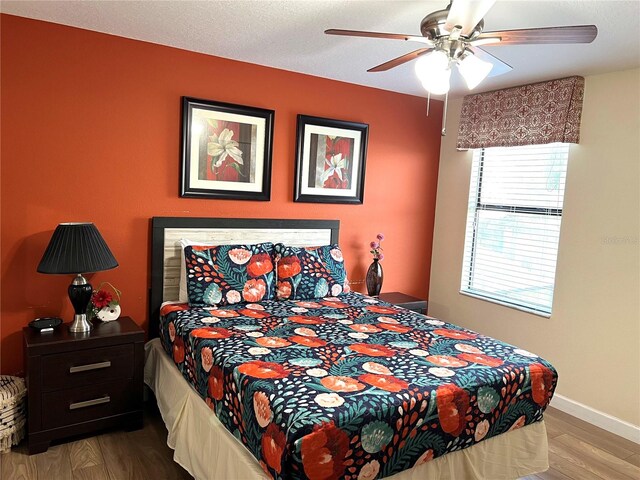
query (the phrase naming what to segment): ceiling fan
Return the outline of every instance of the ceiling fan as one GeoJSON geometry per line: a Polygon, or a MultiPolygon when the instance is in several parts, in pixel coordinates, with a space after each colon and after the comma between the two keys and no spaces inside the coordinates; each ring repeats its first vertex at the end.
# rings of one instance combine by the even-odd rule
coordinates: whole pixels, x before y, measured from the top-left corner
{"type": "Polygon", "coordinates": [[[383,72],[416,59],[415,71],[423,86],[431,94],[446,94],[450,87],[451,66],[456,65],[470,90],[474,88],[488,76],[496,76],[510,71],[512,67],[479,47],[481,45],[555,44],[588,43],[593,41],[597,35],[597,27],[593,25],[566,26],[483,32],[484,24],[484,17],[496,0],[452,0],[445,9],[435,11],[429,14],[421,21],[420,28],[422,36],[415,35],[334,29],[325,30],[325,34],[400,40],[423,43],[423,47],[369,69],[368,72],[383,72]]]}

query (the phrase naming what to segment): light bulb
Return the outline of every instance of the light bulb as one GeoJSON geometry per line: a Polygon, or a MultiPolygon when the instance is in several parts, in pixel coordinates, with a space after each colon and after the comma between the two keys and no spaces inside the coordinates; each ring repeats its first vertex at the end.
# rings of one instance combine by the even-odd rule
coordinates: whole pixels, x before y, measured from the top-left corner
{"type": "Polygon", "coordinates": [[[432,94],[436,95],[440,95],[444,94],[448,92],[450,88],[450,81],[451,71],[448,67],[445,71],[435,71],[430,74],[422,80],[422,84],[424,88],[432,94]]]}
{"type": "Polygon", "coordinates": [[[458,68],[467,85],[469,90],[473,89],[487,77],[493,67],[491,63],[484,61],[480,59],[470,52],[466,52],[462,59],[458,64],[458,68]]]}
{"type": "Polygon", "coordinates": [[[440,50],[436,50],[421,57],[415,62],[415,71],[424,88],[433,94],[438,95],[448,93],[450,86],[450,79],[451,71],[449,67],[449,58],[446,52],[440,50]]]}
{"type": "Polygon", "coordinates": [[[447,54],[441,50],[436,50],[420,57],[419,57],[415,63],[415,71],[418,78],[422,81],[433,73],[440,72],[449,69],[449,59],[447,54]]]}

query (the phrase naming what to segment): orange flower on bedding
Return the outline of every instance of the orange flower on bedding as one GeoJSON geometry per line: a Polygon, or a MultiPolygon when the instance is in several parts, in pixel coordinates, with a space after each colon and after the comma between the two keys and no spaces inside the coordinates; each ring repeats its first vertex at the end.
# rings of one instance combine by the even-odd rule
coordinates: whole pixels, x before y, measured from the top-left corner
{"type": "Polygon", "coordinates": [[[444,367],[452,367],[454,368],[467,366],[468,362],[457,358],[452,356],[444,355],[432,355],[424,358],[428,361],[433,364],[444,367]]]}
{"type": "Polygon", "coordinates": [[[228,338],[233,334],[228,330],[223,328],[209,327],[201,327],[193,330],[190,335],[197,338],[218,339],[224,339],[228,338]]]}
{"type": "Polygon", "coordinates": [[[209,313],[216,317],[221,318],[227,318],[238,317],[239,315],[238,313],[232,310],[226,310],[221,308],[219,309],[215,309],[209,310],[209,313]]]}
{"type": "Polygon", "coordinates": [[[209,396],[219,401],[223,398],[223,372],[219,366],[215,365],[211,369],[209,374],[208,385],[208,390],[209,396]]]}
{"type": "Polygon", "coordinates": [[[457,355],[457,357],[466,361],[475,363],[491,367],[497,367],[503,365],[504,362],[501,359],[483,354],[464,353],[457,355]]]}
{"type": "Polygon", "coordinates": [[[353,343],[355,344],[348,345],[349,349],[365,355],[373,356],[378,357],[389,357],[394,356],[396,352],[392,349],[382,345],[361,343],[353,343]]]}
{"type": "Polygon", "coordinates": [[[399,333],[406,333],[412,330],[412,327],[407,326],[398,324],[384,323],[380,323],[379,322],[378,327],[391,331],[399,333]]]}
{"type": "Polygon", "coordinates": [[[442,328],[433,330],[433,333],[448,338],[464,340],[474,339],[477,338],[477,334],[474,334],[456,330],[442,328]]]}
{"type": "Polygon", "coordinates": [[[320,380],[321,384],[327,388],[336,392],[351,392],[360,391],[364,389],[365,385],[354,379],[350,377],[342,376],[327,376],[320,380]]]}
{"type": "Polygon", "coordinates": [[[327,423],[323,423],[315,426],[312,432],[302,438],[301,455],[304,471],[307,477],[311,480],[336,480],[343,477],[346,467],[345,462],[345,458],[349,449],[349,436],[343,431],[336,427],[333,421],[327,423]]]}
{"type": "Polygon", "coordinates": [[[326,341],[319,338],[302,336],[298,335],[295,335],[289,338],[291,341],[304,346],[313,348],[318,347],[324,346],[328,343],[326,341]]]}
{"type": "Polygon", "coordinates": [[[161,316],[165,316],[172,312],[184,310],[188,310],[190,306],[186,303],[182,303],[180,304],[169,304],[165,305],[161,308],[160,313],[161,316]]]}
{"type": "Polygon", "coordinates": [[[262,456],[266,462],[266,464],[280,474],[282,467],[282,456],[286,443],[286,437],[278,425],[274,423],[271,423],[266,430],[262,438],[261,447],[262,445],[262,456]]]}
{"type": "Polygon", "coordinates": [[[264,336],[266,337],[260,337],[254,340],[262,346],[272,348],[277,348],[289,346],[292,344],[285,339],[278,337],[264,336]]]}
{"type": "Polygon", "coordinates": [[[548,405],[553,389],[553,373],[545,366],[538,363],[534,363],[529,366],[531,385],[531,389],[533,400],[541,407],[548,405]]]}
{"type": "Polygon", "coordinates": [[[291,296],[292,290],[291,284],[288,282],[281,282],[279,281],[277,285],[277,298],[281,300],[287,299],[291,296]]]}
{"type": "Polygon", "coordinates": [[[269,314],[264,312],[247,308],[243,308],[243,309],[238,310],[238,313],[244,316],[259,319],[265,318],[269,316],[269,314]]]}
{"type": "Polygon", "coordinates": [[[301,272],[301,266],[299,258],[296,256],[289,256],[281,258],[278,262],[277,271],[279,278],[283,279],[293,277],[301,272]]]}
{"type": "Polygon", "coordinates": [[[273,266],[270,255],[266,253],[262,253],[253,255],[247,267],[247,271],[251,277],[258,277],[267,274],[273,270],[273,266]]]}
{"type": "Polygon", "coordinates": [[[273,415],[269,400],[267,396],[264,392],[260,391],[256,391],[253,396],[253,403],[255,416],[258,423],[260,427],[265,428],[271,421],[273,415]]]}
{"type": "Polygon", "coordinates": [[[381,375],[368,373],[359,376],[358,379],[363,382],[383,390],[391,392],[399,392],[408,388],[409,384],[405,381],[391,375],[381,375]]]}
{"type": "Polygon", "coordinates": [[[256,378],[266,379],[269,378],[286,378],[290,372],[280,364],[271,362],[267,362],[257,360],[251,361],[242,364],[238,367],[238,371],[243,374],[256,378]]]}
{"type": "Polygon", "coordinates": [[[245,301],[250,302],[259,302],[264,296],[266,292],[266,283],[261,279],[249,279],[245,284],[243,290],[242,295],[245,301]]]}
{"type": "Polygon", "coordinates": [[[395,314],[399,312],[396,308],[378,305],[371,305],[366,307],[366,310],[376,313],[382,314],[384,315],[395,314]]]}
{"type": "Polygon", "coordinates": [[[181,363],[185,360],[185,356],[184,343],[181,337],[176,337],[173,344],[173,358],[175,363],[181,363]]]}
{"type": "Polygon", "coordinates": [[[291,322],[297,323],[300,324],[321,324],[326,322],[321,318],[316,316],[291,316],[287,318],[291,322]]]}
{"type": "Polygon", "coordinates": [[[357,332],[366,333],[376,333],[381,331],[381,329],[376,327],[376,326],[369,324],[353,324],[348,327],[357,332]]]}
{"type": "Polygon", "coordinates": [[[466,424],[466,413],[469,407],[469,395],[465,390],[453,384],[446,384],[438,387],[436,391],[436,400],[438,415],[442,429],[446,432],[456,437],[463,431],[466,424]]]}

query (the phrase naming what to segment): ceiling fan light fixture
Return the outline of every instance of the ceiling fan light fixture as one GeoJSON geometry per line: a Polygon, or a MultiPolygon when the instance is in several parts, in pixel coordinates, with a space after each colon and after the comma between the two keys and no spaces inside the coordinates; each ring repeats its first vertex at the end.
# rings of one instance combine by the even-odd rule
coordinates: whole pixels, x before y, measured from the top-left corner
{"type": "Polygon", "coordinates": [[[421,78],[421,82],[424,88],[433,95],[442,95],[447,93],[450,88],[450,81],[451,71],[448,67],[446,70],[440,71],[433,71],[428,76],[421,78]]]}
{"type": "Polygon", "coordinates": [[[468,89],[472,90],[482,82],[489,74],[493,67],[491,63],[482,60],[477,57],[471,52],[468,51],[463,54],[462,58],[458,63],[458,68],[467,85],[468,89]]]}
{"type": "Polygon", "coordinates": [[[449,67],[450,61],[449,57],[445,51],[441,50],[434,50],[434,51],[420,57],[415,63],[415,71],[418,78],[421,82],[424,88],[432,94],[438,95],[448,93],[450,86],[450,79],[451,71],[449,67]]]}

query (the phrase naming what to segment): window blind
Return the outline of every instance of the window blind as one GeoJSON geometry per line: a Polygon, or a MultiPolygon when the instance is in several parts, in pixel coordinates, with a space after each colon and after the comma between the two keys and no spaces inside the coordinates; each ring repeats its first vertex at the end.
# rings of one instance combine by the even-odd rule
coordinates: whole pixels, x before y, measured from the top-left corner
{"type": "Polygon", "coordinates": [[[551,315],[558,246],[562,215],[569,144],[554,144],[478,149],[474,151],[465,239],[461,292],[543,315],[551,315]]]}

